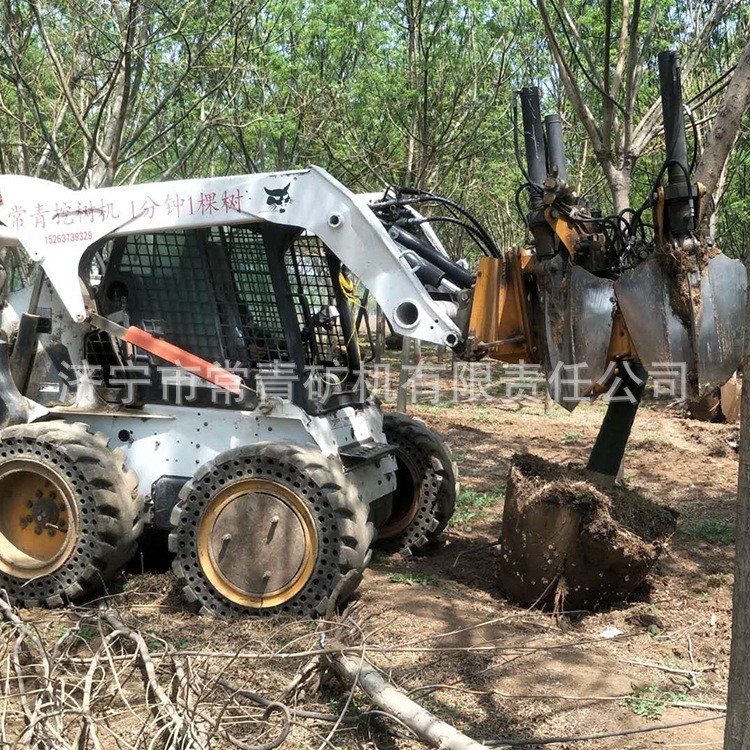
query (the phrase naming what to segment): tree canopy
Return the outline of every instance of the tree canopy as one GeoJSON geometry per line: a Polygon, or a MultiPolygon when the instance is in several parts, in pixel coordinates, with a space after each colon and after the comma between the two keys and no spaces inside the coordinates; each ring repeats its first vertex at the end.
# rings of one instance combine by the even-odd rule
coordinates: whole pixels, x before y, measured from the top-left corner
{"type": "MultiPolygon", "coordinates": [[[[449,0],[174,0],[169,4],[147,0],[6,0],[0,13],[0,171],[33,175],[79,187],[237,172],[266,171],[321,164],[355,191],[378,190],[390,182],[428,188],[465,204],[487,223],[500,245],[523,241],[523,225],[515,207],[515,191],[522,179],[514,151],[513,124],[514,92],[526,84],[542,88],[547,109],[559,109],[563,117],[572,182],[604,211],[642,202],[663,159],[655,54],[668,46],[682,52],[684,86],[699,145],[709,141],[748,36],[750,8],[740,1],[597,0],[470,0],[460,3],[449,0]]],[[[749,136],[741,129],[728,135],[732,154],[716,175],[714,193],[721,206],[716,227],[720,242],[732,253],[742,254],[750,236],[750,209],[746,206],[749,136]]],[[[465,255],[471,248],[455,245],[450,251],[465,255]]]]}

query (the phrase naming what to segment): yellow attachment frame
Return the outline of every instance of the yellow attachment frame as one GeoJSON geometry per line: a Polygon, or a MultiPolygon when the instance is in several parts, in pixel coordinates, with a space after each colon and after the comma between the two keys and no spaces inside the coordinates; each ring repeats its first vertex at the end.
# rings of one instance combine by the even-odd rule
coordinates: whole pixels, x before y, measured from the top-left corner
{"type": "Polygon", "coordinates": [[[506,362],[537,361],[531,350],[532,338],[528,312],[525,299],[522,271],[534,259],[528,250],[513,248],[501,258],[481,257],[477,273],[468,332],[468,337],[476,342],[486,344],[489,358],[506,362]]]}

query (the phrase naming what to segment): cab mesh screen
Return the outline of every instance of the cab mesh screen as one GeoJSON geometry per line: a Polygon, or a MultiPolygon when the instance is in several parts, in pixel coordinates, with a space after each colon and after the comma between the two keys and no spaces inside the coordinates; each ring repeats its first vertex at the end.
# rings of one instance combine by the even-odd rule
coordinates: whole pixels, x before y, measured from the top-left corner
{"type": "MultiPolygon", "coordinates": [[[[126,298],[131,323],[208,360],[240,367],[252,367],[261,362],[288,361],[289,355],[262,235],[253,227],[217,227],[207,231],[174,232],[129,236],[121,245],[121,257],[116,252],[106,273],[103,291],[108,296],[110,309],[120,309],[115,300],[120,294],[126,298]]],[[[338,310],[334,282],[326,248],[316,236],[300,236],[285,254],[284,263],[308,365],[340,365],[345,362],[346,343],[338,310]]]]}
{"type": "Polygon", "coordinates": [[[128,237],[115,278],[108,286],[108,295],[112,296],[113,284],[121,284],[127,301],[131,322],[140,327],[208,360],[223,359],[219,338],[215,294],[205,264],[205,254],[199,234],[179,232],[150,235],[135,235],[128,237]]]}
{"type": "Polygon", "coordinates": [[[287,271],[293,296],[298,321],[305,345],[308,364],[324,367],[346,365],[346,344],[338,308],[339,304],[333,282],[334,271],[324,244],[315,235],[302,235],[295,240],[294,244],[285,256],[287,271]]]}
{"type": "Polygon", "coordinates": [[[289,357],[285,334],[279,312],[262,236],[251,228],[243,227],[230,227],[212,230],[211,240],[220,240],[225,249],[224,253],[219,251],[210,253],[211,271],[216,290],[222,336],[230,358],[249,363],[281,361],[288,361],[289,357]],[[239,356],[239,351],[245,351],[244,357],[239,356]]]}

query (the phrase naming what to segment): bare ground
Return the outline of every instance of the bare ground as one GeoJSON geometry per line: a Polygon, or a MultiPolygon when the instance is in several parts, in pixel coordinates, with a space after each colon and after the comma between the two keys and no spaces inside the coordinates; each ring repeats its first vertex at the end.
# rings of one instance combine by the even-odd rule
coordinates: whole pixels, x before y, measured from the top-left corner
{"type": "MultiPolygon", "coordinates": [[[[715,704],[725,701],[731,616],[732,535],[737,465],[736,455],[728,444],[736,438],[737,427],[690,422],[662,410],[643,408],[636,421],[625,467],[627,483],[680,512],[677,534],[636,601],[598,614],[583,613],[563,619],[521,610],[500,598],[493,572],[497,567],[496,548],[488,546],[498,538],[502,513],[502,496],[511,454],[528,450],[556,461],[585,461],[603,415],[604,405],[581,406],[571,415],[558,408],[527,407],[514,411],[482,406],[461,405],[448,409],[418,408],[413,411],[442,432],[459,455],[465,501],[497,499],[490,507],[460,507],[457,524],[446,534],[445,544],[435,555],[405,564],[391,558],[378,564],[362,594],[373,605],[385,595],[405,622],[395,628],[434,633],[468,627],[494,616],[502,621],[454,636],[461,645],[491,645],[510,649],[509,653],[482,651],[471,655],[471,668],[446,663],[451,658],[441,654],[442,671],[428,678],[435,683],[459,680],[460,688],[496,692],[482,696],[445,689],[432,694],[435,699],[455,708],[467,722],[466,729],[474,737],[580,735],[648,725],[634,710],[644,708],[637,702],[599,699],[637,693],[664,698],[666,693],[685,694],[677,700],[715,704]],[[421,585],[403,586],[403,597],[386,591],[390,570],[431,577],[421,585]],[[645,661],[666,667],[700,672],[697,679],[627,662],[645,661]],[[607,627],[623,631],[615,640],[600,638],[607,627]],[[513,651],[518,643],[536,646],[535,650],[513,651]]],[[[721,745],[723,723],[718,721],[655,734],[580,743],[577,747],[652,747],[721,745]]],[[[673,722],[708,713],[666,707],[660,721],[673,722]]]]}
{"type": "MultiPolygon", "coordinates": [[[[731,615],[732,528],[738,463],[730,443],[737,437],[737,427],[691,422],[662,409],[643,407],[636,421],[626,461],[626,482],[679,511],[678,531],[637,600],[603,612],[556,617],[511,605],[498,594],[495,575],[503,495],[510,456],[526,450],[556,461],[585,461],[605,408],[602,404],[582,405],[572,414],[537,404],[510,410],[495,405],[463,403],[451,406],[416,405],[408,410],[440,431],[452,446],[461,472],[462,490],[458,511],[441,547],[412,561],[376,553],[356,605],[369,656],[402,689],[477,740],[590,734],[710,716],[716,711],[663,706],[663,702],[725,703],[731,615]],[[622,632],[613,639],[601,635],[612,627],[622,632]]],[[[129,623],[183,651],[234,654],[238,651],[292,652],[318,648],[312,623],[222,622],[190,614],[168,573],[131,573],[113,600],[129,623]]],[[[274,699],[306,660],[304,656],[281,661],[219,656],[205,660],[205,669],[224,670],[231,679],[274,699]]],[[[551,747],[605,748],[721,747],[723,720],[673,730],[551,747]]],[[[365,726],[340,728],[330,742],[335,747],[416,748],[403,732],[375,722],[365,726]]],[[[285,747],[325,747],[330,725],[307,721],[295,725],[285,747]]],[[[338,685],[328,685],[321,694],[300,696],[297,708],[338,712],[347,696],[338,685]]],[[[65,612],[24,612],[44,632],[57,633],[67,620],[65,612]]],[[[358,694],[354,710],[367,709],[366,700],[358,694]]]]}

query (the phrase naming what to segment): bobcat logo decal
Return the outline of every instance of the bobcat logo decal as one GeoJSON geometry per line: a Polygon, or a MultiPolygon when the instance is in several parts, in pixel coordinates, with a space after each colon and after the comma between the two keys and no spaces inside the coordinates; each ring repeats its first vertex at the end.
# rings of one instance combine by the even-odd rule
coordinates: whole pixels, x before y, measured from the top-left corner
{"type": "Polygon", "coordinates": [[[284,188],[270,190],[270,189],[263,187],[267,195],[266,205],[272,208],[270,210],[278,210],[279,213],[285,213],[286,207],[291,201],[288,191],[291,183],[288,183],[284,188]]]}

